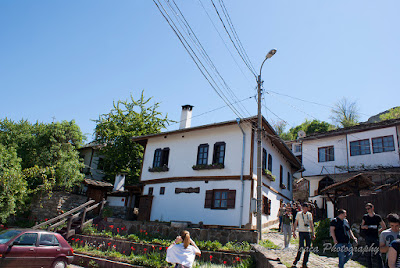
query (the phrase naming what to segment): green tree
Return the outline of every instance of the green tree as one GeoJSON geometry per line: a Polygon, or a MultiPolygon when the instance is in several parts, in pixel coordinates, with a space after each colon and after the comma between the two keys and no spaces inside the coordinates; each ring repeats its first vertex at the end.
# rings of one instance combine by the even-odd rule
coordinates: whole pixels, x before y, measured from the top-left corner
{"type": "Polygon", "coordinates": [[[348,127],[353,126],[358,124],[359,114],[359,109],[356,102],[352,102],[345,98],[342,98],[341,100],[336,103],[334,107],[331,111],[332,113],[331,118],[332,120],[337,126],[342,127],[348,127]]]}
{"type": "Polygon", "coordinates": [[[308,135],[312,134],[313,133],[321,133],[326,132],[335,128],[334,126],[324,121],[320,121],[315,119],[311,121],[307,119],[303,122],[303,123],[295,127],[290,128],[288,132],[282,132],[280,135],[281,138],[285,140],[294,140],[298,137],[298,132],[302,130],[303,131],[308,135]]]}
{"type": "Polygon", "coordinates": [[[6,118],[0,121],[0,143],[8,147],[15,148],[18,156],[21,160],[21,166],[22,170],[26,171],[26,179],[29,189],[37,189],[38,186],[44,184],[46,188],[50,188],[48,183],[69,188],[82,181],[84,177],[80,171],[84,166],[80,160],[77,148],[82,144],[83,136],[79,128],[74,121],[64,121],[47,124],[37,122],[32,124],[26,120],[15,122],[6,118]]]}
{"type": "Polygon", "coordinates": [[[8,217],[16,212],[17,208],[22,206],[27,196],[27,191],[26,182],[22,173],[20,164],[21,160],[17,155],[17,153],[15,149],[11,147],[7,147],[0,144],[0,222],[5,223],[8,217]]]}
{"type": "Polygon", "coordinates": [[[96,137],[95,142],[102,146],[98,154],[104,156],[103,169],[105,176],[105,180],[113,182],[117,173],[126,173],[126,184],[133,184],[138,182],[143,154],[143,146],[137,143],[132,141],[132,137],[158,133],[173,121],[169,120],[167,116],[163,116],[158,110],[160,103],[148,104],[152,98],[144,98],[144,90],[137,101],[131,94],[129,101],[118,101],[113,103],[113,108],[109,113],[101,115],[98,120],[94,120],[96,123],[95,133],[96,137]]]}
{"type": "Polygon", "coordinates": [[[396,119],[400,118],[400,107],[395,107],[391,109],[388,109],[390,110],[386,113],[379,116],[381,117],[379,117],[383,122],[383,120],[396,119]]]}

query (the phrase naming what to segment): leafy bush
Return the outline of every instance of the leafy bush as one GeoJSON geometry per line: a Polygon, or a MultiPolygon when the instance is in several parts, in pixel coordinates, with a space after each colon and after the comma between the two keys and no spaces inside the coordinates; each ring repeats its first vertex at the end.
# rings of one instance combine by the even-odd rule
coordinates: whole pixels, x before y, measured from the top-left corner
{"type": "Polygon", "coordinates": [[[330,251],[324,253],[322,249],[323,249],[324,242],[325,243],[332,243],[333,245],[333,241],[330,235],[330,219],[328,218],[315,223],[315,234],[316,238],[313,242],[313,247],[318,247],[319,251],[319,254],[326,254],[330,255],[329,253],[330,251]]]}
{"type": "Polygon", "coordinates": [[[216,251],[221,248],[222,248],[222,244],[218,241],[201,241],[195,240],[196,245],[201,249],[207,250],[210,251],[216,251]]]}

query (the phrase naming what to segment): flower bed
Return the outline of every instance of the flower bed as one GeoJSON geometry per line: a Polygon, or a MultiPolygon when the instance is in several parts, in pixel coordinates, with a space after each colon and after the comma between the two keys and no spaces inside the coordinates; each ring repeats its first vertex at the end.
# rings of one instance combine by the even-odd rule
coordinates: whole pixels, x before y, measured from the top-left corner
{"type": "MultiPolygon", "coordinates": [[[[70,243],[72,244],[76,251],[87,253],[93,252],[97,254],[96,256],[122,256],[120,255],[129,256],[148,256],[145,258],[151,258],[155,255],[163,255],[162,259],[165,260],[166,246],[158,244],[148,244],[128,241],[126,240],[96,236],[76,235],[70,239],[70,243]],[[82,251],[82,248],[86,250],[82,251]]],[[[237,253],[218,251],[204,251],[203,249],[200,259],[201,261],[205,261],[213,263],[228,265],[237,265],[243,262],[250,262],[251,257],[249,253],[237,253]]],[[[164,267],[162,266],[149,266],[152,267],[164,267]]],[[[134,264],[143,265],[137,262],[134,264]]]]}
{"type": "MultiPolygon", "coordinates": [[[[128,240],[134,242],[138,242],[141,244],[155,244],[168,247],[174,240],[166,238],[159,234],[150,234],[145,230],[140,230],[140,232],[136,234],[134,233],[128,235],[125,227],[118,228],[113,225],[109,225],[104,229],[100,231],[98,230],[98,226],[91,226],[87,227],[83,230],[83,234],[88,235],[100,237],[112,238],[120,240],[128,240]]],[[[197,245],[201,250],[214,251],[220,251],[236,253],[241,252],[249,252],[251,248],[250,244],[244,241],[242,242],[231,241],[223,245],[218,241],[201,241],[194,239],[197,245]]]]}

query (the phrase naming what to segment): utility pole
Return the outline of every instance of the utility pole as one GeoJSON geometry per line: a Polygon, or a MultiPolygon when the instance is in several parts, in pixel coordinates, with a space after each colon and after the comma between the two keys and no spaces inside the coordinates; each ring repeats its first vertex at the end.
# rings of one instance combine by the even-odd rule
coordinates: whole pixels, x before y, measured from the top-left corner
{"type": "Polygon", "coordinates": [[[258,240],[261,240],[262,236],[262,209],[261,211],[262,203],[262,172],[261,159],[262,143],[261,139],[262,125],[261,102],[261,95],[262,97],[261,90],[262,83],[261,78],[261,69],[257,79],[258,89],[258,114],[257,137],[257,224],[258,240]]]}
{"type": "Polygon", "coordinates": [[[276,49],[271,49],[261,65],[259,74],[257,78],[258,94],[258,115],[257,138],[257,224],[258,240],[262,240],[262,163],[261,159],[262,143],[261,137],[262,129],[262,125],[261,102],[261,91],[262,83],[261,74],[262,68],[266,60],[272,57],[276,53],[276,49]]]}

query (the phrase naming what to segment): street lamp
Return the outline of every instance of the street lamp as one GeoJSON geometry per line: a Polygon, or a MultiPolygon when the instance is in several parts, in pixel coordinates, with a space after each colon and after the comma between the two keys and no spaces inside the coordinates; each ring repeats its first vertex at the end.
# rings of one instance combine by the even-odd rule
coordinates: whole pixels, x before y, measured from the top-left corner
{"type": "Polygon", "coordinates": [[[257,78],[258,92],[258,116],[257,139],[257,224],[258,240],[261,240],[262,236],[262,215],[261,211],[262,199],[262,169],[261,152],[262,148],[261,143],[262,121],[261,106],[261,88],[262,84],[261,75],[262,68],[266,60],[272,57],[278,50],[272,48],[266,56],[260,67],[260,72],[257,78]]]}

